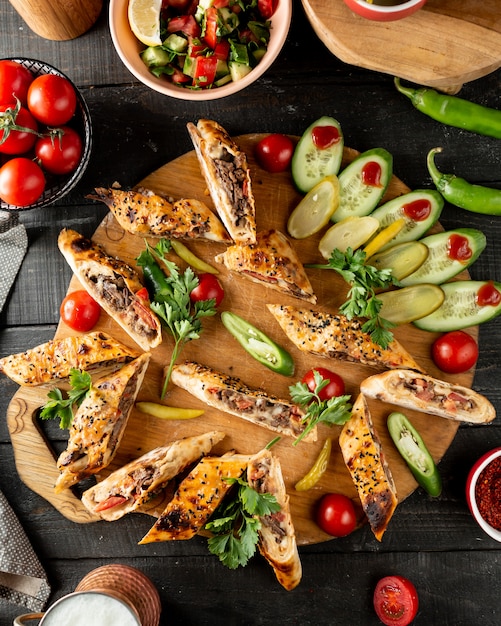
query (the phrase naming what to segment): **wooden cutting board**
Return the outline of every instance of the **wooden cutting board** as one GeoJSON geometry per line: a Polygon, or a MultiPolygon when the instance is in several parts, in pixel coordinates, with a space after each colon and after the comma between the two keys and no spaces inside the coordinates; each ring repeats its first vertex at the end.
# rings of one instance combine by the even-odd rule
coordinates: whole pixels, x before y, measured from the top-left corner
{"type": "MultiPolygon", "coordinates": [[[[354,401],[359,391],[359,382],[376,370],[351,363],[310,356],[298,351],[287,338],[266,308],[266,302],[301,305],[299,301],[230,273],[221,267],[219,277],[226,291],[221,310],[231,310],[251,321],[293,354],[297,372],[291,379],[272,372],[252,359],[226,331],[218,316],[204,319],[202,336],[185,347],[179,360],[192,359],[238,377],[252,387],[260,387],[280,397],[289,398],[288,388],[314,366],[325,366],[341,374],[354,401]]],[[[302,442],[295,448],[290,438],[282,438],[272,449],[280,458],[299,543],[309,544],[329,539],[313,522],[314,507],[325,492],[342,492],[352,498],[358,509],[360,524],[364,521],[355,489],[345,467],[337,441],[340,428],[321,425],[317,443],[302,442]],[[328,469],[318,484],[308,492],[295,492],[294,485],[310,469],[328,435],[333,437],[333,448],[328,469]]],[[[256,453],[276,435],[266,429],[207,407],[184,391],[171,385],[165,403],[172,406],[205,408],[204,416],[186,421],[166,421],[144,415],[134,409],[121,444],[113,463],[101,477],[155,447],[185,436],[198,434],[214,429],[222,429],[227,437],[213,450],[218,454],[234,448],[238,453],[256,453]]],[[[58,474],[53,451],[38,427],[36,413],[47,398],[47,387],[39,388],[20,388],[9,405],[7,417],[19,475],[28,486],[54,505],[66,517],[78,523],[97,521],[82,505],[78,496],[70,490],[55,495],[53,486],[58,474]]],[[[257,166],[252,157],[253,147],[262,135],[244,135],[236,140],[248,154],[256,201],[258,230],[276,227],[286,233],[287,218],[300,199],[291,182],[290,173],[268,174],[257,166]]],[[[191,197],[203,199],[212,207],[194,152],[190,152],[160,168],[142,181],[141,185],[175,197],[191,197]]],[[[385,421],[392,407],[371,400],[370,408],[396,482],[399,500],[404,500],[416,487],[416,483],[388,437],[385,421]]],[[[110,213],[99,226],[94,237],[108,252],[134,264],[144,245],[142,238],[126,234],[110,213]]],[[[443,456],[453,439],[458,427],[457,422],[408,411],[409,415],[437,461],[443,456]]],[[[317,309],[336,311],[345,299],[348,286],[332,271],[308,270],[318,301],[317,309]]],[[[163,343],[153,351],[150,365],[138,399],[159,401],[163,367],[168,363],[173,343],[171,337],[165,334],[163,343]]],[[[430,360],[429,349],[435,336],[409,325],[396,330],[395,335],[432,375],[441,376],[430,360]]],[[[317,247],[320,235],[294,243],[303,263],[322,262],[317,247]]],[[[211,264],[215,255],[224,250],[224,245],[200,242],[188,245],[199,256],[211,264]]],[[[134,348],[133,343],[119,326],[103,313],[98,327],[134,348]]],[[[410,190],[394,176],[384,199],[389,199],[410,190]]],[[[152,502],[146,513],[159,516],[166,502],[152,502]]],[[[466,385],[472,384],[473,371],[456,377],[456,381],[466,385]]],[[[71,331],[61,323],[56,332],[57,337],[67,336],[71,331]]],[[[345,149],[344,165],[357,154],[354,150],[345,149]]],[[[74,276],[69,286],[69,293],[80,286],[74,276]]]]}
{"type": "Polygon", "coordinates": [[[501,66],[501,13],[499,0],[429,0],[421,10],[403,19],[390,22],[378,22],[366,19],[353,13],[342,0],[302,0],[303,7],[316,33],[330,51],[343,61],[349,64],[385,73],[450,93],[457,93],[463,84],[491,73],[501,66]]]}

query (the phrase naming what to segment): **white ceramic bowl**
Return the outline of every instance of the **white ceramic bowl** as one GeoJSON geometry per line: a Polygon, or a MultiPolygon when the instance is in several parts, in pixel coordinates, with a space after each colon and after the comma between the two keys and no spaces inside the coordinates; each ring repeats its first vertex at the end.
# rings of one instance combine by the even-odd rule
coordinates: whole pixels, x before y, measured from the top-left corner
{"type": "Polygon", "coordinates": [[[397,4],[389,5],[376,4],[365,0],[344,0],[345,4],[355,13],[367,19],[378,21],[392,21],[404,18],[412,14],[424,6],[427,0],[405,0],[397,4]]]}
{"type": "Polygon", "coordinates": [[[469,508],[474,518],[481,528],[492,538],[501,543],[501,531],[497,530],[487,523],[481,515],[478,506],[475,495],[475,490],[479,476],[488,465],[497,458],[501,456],[501,447],[489,451],[485,454],[474,464],[469,473],[466,484],[466,497],[469,508]]]}
{"type": "Polygon", "coordinates": [[[179,99],[194,101],[204,101],[217,99],[234,94],[244,89],[263,75],[276,59],[284,44],[289,30],[292,14],[292,0],[279,0],[276,10],[271,18],[271,27],[270,38],[267,51],[261,61],[251,72],[241,79],[217,88],[193,90],[175,85],[164,79],[155,77],[148,69],[138,54],[146,47],[139,42],[131,30],[127,16],[128,0],[110,0],[109,15],[110,32],[116,50],[121,60],[131,73],[140,81],[157,92],[179,99]]]}

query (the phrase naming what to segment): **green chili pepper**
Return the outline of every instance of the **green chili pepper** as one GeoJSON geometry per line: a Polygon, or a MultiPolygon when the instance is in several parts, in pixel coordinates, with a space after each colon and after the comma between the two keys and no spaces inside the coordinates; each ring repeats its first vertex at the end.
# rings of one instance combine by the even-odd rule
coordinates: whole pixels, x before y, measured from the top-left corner
{"type": "Polygon", "coordinates": [[[448,202],[460,208],[476,213],[492,215],[501,215],[501,190],[478,185],[470,183],[464,179],[451,174],[442,174],[437,168],[434,161],[434,155],[442,151],[442,148],[434,148],[428,153],[427,160],[427,166],[431,177],[437,189],[448,202]]]}
{"type": "Polygon", "coordinates": [[[290,354],[261,331],[235,313],[226,311],[221,314],[221,320],[223,324],[232,335],[253,358],[273,371],[286,376],[291,376],[294,372],[294,363],[290,354]]]}
{"type": "Polygon", "coordinates": [[[395,77],[394,81],[398,91],[408,97],[416,109],[435,120],[445,124],[495,138],[501,139],[501,111],[480,105],[455,96],[443,94],[429,88],[412,89],[401,86],[399,79],[395,77]]]}
{"type": "Polygon", "coordinates": [[[162,294],[168,294],[172,295],[172,290],[169,284],[166,276],[158,263],[148,248],[142,252],[137,259],[137,265],[142,267],[143,274],[145,283],[151,300],[159,299],[162,294]]]}
{"type": "Polygon", "coordinates": [[[388,417],[387,423],[389,432],[392,439],[399,452],[407,464],[418,483],[426,490],[428,494],[434,497],[439,496],[442,490],[442,481],[436,465],[432,457],[418,432],[412,425],[406,416],[398,412],[393,412],[388,417]]]}

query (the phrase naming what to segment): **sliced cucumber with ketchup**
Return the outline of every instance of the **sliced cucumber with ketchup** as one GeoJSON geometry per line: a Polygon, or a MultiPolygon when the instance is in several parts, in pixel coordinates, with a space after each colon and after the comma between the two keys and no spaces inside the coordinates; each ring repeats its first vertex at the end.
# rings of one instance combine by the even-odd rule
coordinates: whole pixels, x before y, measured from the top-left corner
{"type": "Polygon", "coordinates": [[[344,138],[339,122],[330,116],[323,116],[310,125],[305,131],[296,146],[291,163],[292,176],[294,183],[299,191],[307,193],[326,176],[337,175],[341,165],[344,147],[344,138]]]}
{"type": "Polygon", "coordinates": [[[381,230],[393,222],[403,217],[406,221],[404,228],[385,246],[381,250],[400,243],[419,239],[438,221],[444,205],[444,198],[435,190],[415,190],[402,195],[387,202],[374,210],[370,215],[379,221],[381,230]]]}
{"type": "Polygon", "coordinates": [[[454,230],[447,231],[428,236],[419,240],[429,248],[429,254],[425,262],[414,272],[402,280],[402,284],[406,286],[425,282],[439,284],[446,282],[474,263],[486,246],[486,237],[481,231],[469,228],[459,228],[454,230]]]}
{"type": "Polygon", "coordinates": [[[393,156],[383,148],[373,148],[362,153],[357,157],[339,174],[340,192],[340,199],[338,208],[331,218],[333,222],[338,222],[347,217],[364,216],[372,212],[377,206],[383,197],[392,176],[393,166],[393,156]]]}
{"type": "Polygon", "coordinates": [[[501,283],[492,281],[466,281],[454,281],[440,285],[445,297],[442,305],[431,314],[413,322],[415,326],[423,330],[434,332],[446,332],[471,327],[488,321],[501,314],[501,283]]]}

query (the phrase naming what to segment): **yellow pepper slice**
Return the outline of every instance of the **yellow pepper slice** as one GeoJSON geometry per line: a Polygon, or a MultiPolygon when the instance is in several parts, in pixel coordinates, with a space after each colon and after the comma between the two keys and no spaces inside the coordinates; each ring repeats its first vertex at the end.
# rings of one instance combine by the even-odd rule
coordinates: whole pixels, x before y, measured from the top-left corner
{"type": "Polygon", "coordinates": [[[181,408],[168,406],[159,403],[144,401],[135,403],[136,408],[141,412],[161,419],[172,420],[183,420],[195,418],[201,416],[205,411],[198,409],[181,408]]]}
{"type": "Polygon", "coordinates": [[[189,265],[199,271],[214,274],[218,274],[219,272],[216,268],[202,260],[193,253],[182,243],[178,240],[171,239],[171,244],[175,253],[189,265]]]}
{"type": "Polygon", "coordinates": [[[404,228],[406,221],[404,218],[399,218],[384,228],[371,239],[364,249],[366,256],[366,260],[372,256],[386,245],[404,228]]]}
{"type": "Polygon", "coordinates": [[[332,438],[327,438],[315,462],[312,467],[305,476],[296,483],[295,487],[296,491],[305,491],[311,489],[316,484],[327,469],[332,447],[332,438]]]}

